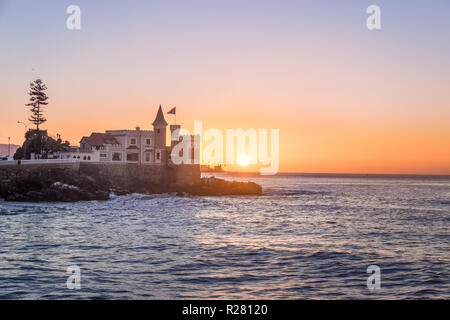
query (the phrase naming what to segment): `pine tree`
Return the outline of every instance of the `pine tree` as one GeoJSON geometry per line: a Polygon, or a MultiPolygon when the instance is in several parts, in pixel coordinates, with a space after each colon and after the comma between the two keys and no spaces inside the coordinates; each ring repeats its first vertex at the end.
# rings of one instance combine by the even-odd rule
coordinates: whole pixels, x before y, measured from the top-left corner
{"type": "Polygon", "coordinates": [[[30,110],[32,114],[29,119],[30,122],[36,125],[36,130],[39,131],[39,125],[47,121],[43,115],[43,106],[47,105],[48,98],[45,92],[44,92],[47,88],[41,79],[38,79],[31,83],[30,84],[30,93],[29,91],[30,99],[30,103],[26,104],[26,106],[31,106],[30,110]]]}

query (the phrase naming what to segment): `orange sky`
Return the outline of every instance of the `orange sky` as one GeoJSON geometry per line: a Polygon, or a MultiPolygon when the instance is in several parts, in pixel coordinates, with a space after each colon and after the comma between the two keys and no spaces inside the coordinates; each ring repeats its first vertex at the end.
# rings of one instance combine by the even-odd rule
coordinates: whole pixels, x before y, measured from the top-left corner
{"type": "MultiPolygon", "coordinates": [[[[297,20],[288,9],[279,9],[274,13],[278,20],[266,20],[272,14],[270,10],[256,13],[240,17],[234,10],[222,11],[220,17],[200,20],[194,8],[188,16],[180,9],[174,12],[161,6],[156,16],[144,16],[139,7],[118,11],[119,4],[107,9],[81,1],[87,16],[81,31],[69,31],[60,25],[59,9],[49,9],[46,19],[37,20],[39,15],[28,17],[27,24],[42,25],[40,40],[32,38],[20,16],[22,6],[13,1],[0,12],[0,71],[0,143],[7,143],[8,135],[16,145],[23,142],[23,126],[17,124],[18,120],[25,121],[29,115],[26,107],[28,83],[40,76],[48,86],[49,105],[46,111],[47,122],[43,127],[53,134],[58,133],[76,145],[82,136],[110,129],[135,128],[150,129],[159,104],[166,110],[177,105],[179,123],[192,131],[194,120],[202,120],[204,128],[280,129],[280,172],[291,172],[450,174],[450,71],[448,35],[443,27],[448,27],[450,15],[439,9],[410,8],[406,12],[394,7],[386,16],[384,29],[372,33],[365,28],[363,6],[348,7],[339,15],[297,20]],[[429,26],[408,26],[400,23],[392,16],[403,14],[402,19],[408,19],[422,11],[429,26]],[[107,14],[124,17],[110,28],[104,20],[107,14]],[[170,11],[172,22],[180,15],[181,22],[171,24],[165,20],[170,11]],[[362,9],[362,20],[357,20],[362,9]]],[[[204,4],[209,14],[219,14],[204,4]]],[[[311,7],[302,10],[319,11],[311,7]]]]}

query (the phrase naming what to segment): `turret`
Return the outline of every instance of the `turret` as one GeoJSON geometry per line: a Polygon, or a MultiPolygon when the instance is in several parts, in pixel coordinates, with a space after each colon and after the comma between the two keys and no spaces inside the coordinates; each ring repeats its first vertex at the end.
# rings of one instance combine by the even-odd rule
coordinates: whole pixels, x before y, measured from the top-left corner
{"type": "Polygon", "coordinates": [[[166,145],[166,128],[168,124],[165,120],[161,105],[160,105],[155,119],[153,123],[153,127],[155,136],[155,147],[163,149],[166,145]]]}
{"type": "Polygon", "coordinates": [[[178,141],[174,141],[173,139],[174,131],[175,131],[181,128],[181,126],[179,125],[170,125],[170,129],[171,137],[170,136],[171,142],[171,146],[173,147],[174,145],[178,144],[179,140],[178,141]]]}

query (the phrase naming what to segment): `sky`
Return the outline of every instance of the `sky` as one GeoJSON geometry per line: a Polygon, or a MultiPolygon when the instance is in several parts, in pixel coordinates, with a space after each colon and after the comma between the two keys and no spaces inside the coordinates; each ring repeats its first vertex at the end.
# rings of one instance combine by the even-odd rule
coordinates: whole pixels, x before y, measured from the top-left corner
{"type": "MultiPolygon", "coordinates": [[[[171,106],[177,106],[177,122],[192,131],[194,120],[202,120],[204,129],[280,129],[280,172],[450,174],[450,0],[422,1],[337,0],[301,1],[232,0],[222,1],[126,1],[0,0],[0,143],[23,143],[24,126],[16,121],[26,122],[29,115],[27,106],[29,82],[39,77],[47,84],[49,100],[45,113],[47,121],[42,127],[77,146],[82,136],[111,129],[135,128],[150,129],[160,103],[167,112],[171,106]],[[68,30],[66,8],[73,3],[81,8],[81,30],[68,30]],[[374,3],[381,8],[381,30],[368,30],[366,8],[374,3]]],[[[173,123],[173,118],[167,114],[166,119],[173,123]]]]}

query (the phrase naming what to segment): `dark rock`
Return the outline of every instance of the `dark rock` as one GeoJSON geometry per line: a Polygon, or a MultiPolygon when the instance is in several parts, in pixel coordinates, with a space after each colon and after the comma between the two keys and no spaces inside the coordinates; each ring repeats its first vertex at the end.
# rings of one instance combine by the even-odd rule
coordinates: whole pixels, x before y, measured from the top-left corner
{"type": "Polygon", "coordinates": [[[130,181],[125,185],[116,183],[104,175],[98,175],[92,176],[83,174],[70,170],[57,170],[49,172],[38,171],[27,175],[18,177],[7,182],[0,182],[0,198],[10,201],[53,202],[67,202],[101,200],[110,200],[110,192],[119,195],[134,193],[157,194],[168,193],[182,197],[187,195],[204,196],[239,195],[262,195],[262,189],[258,184],[251,182],[244,182],[228,181],[221,179],[213,178],[202,178],[199,183],[188,186],[171,185],[166,183],[154,184],[146,181],[136,180],[130,181]]]}
{"type": "Polygon", "coordinates": [[[192,195],[207,196],[236,195],[262,195],[262,187],[256,183],[250,182],[244,182],[228,181],[212,177],[210,178],[202,178],[199,184],[188,187],[185,191],[186,192],[192,195]]]}
{"type": "Polygon", "coordinates": [[[126,195],[130,193],[126,190],[122,189],[112,189],[111,192],[116,195],[119,196],[126,195]]]}
{"type": "Polygon", "coordinates": [[[97,191],[94,195],[95,200],[109,200],[110,198],[110,193],[103,191],[97,191]]]}
{"type": "Polygon", "coordinates": [[[109,186],[103,186],[99,184],[95,180],[87,176],[81,176],[77,173],[73,171],[68,171],[60,170],[49,173],[45,175],[38,172],[21,177],[7,183],[0,183],[0,197],[8,201],[52,202],[68,202],[98,200],[109,200],[109,186]]]}

